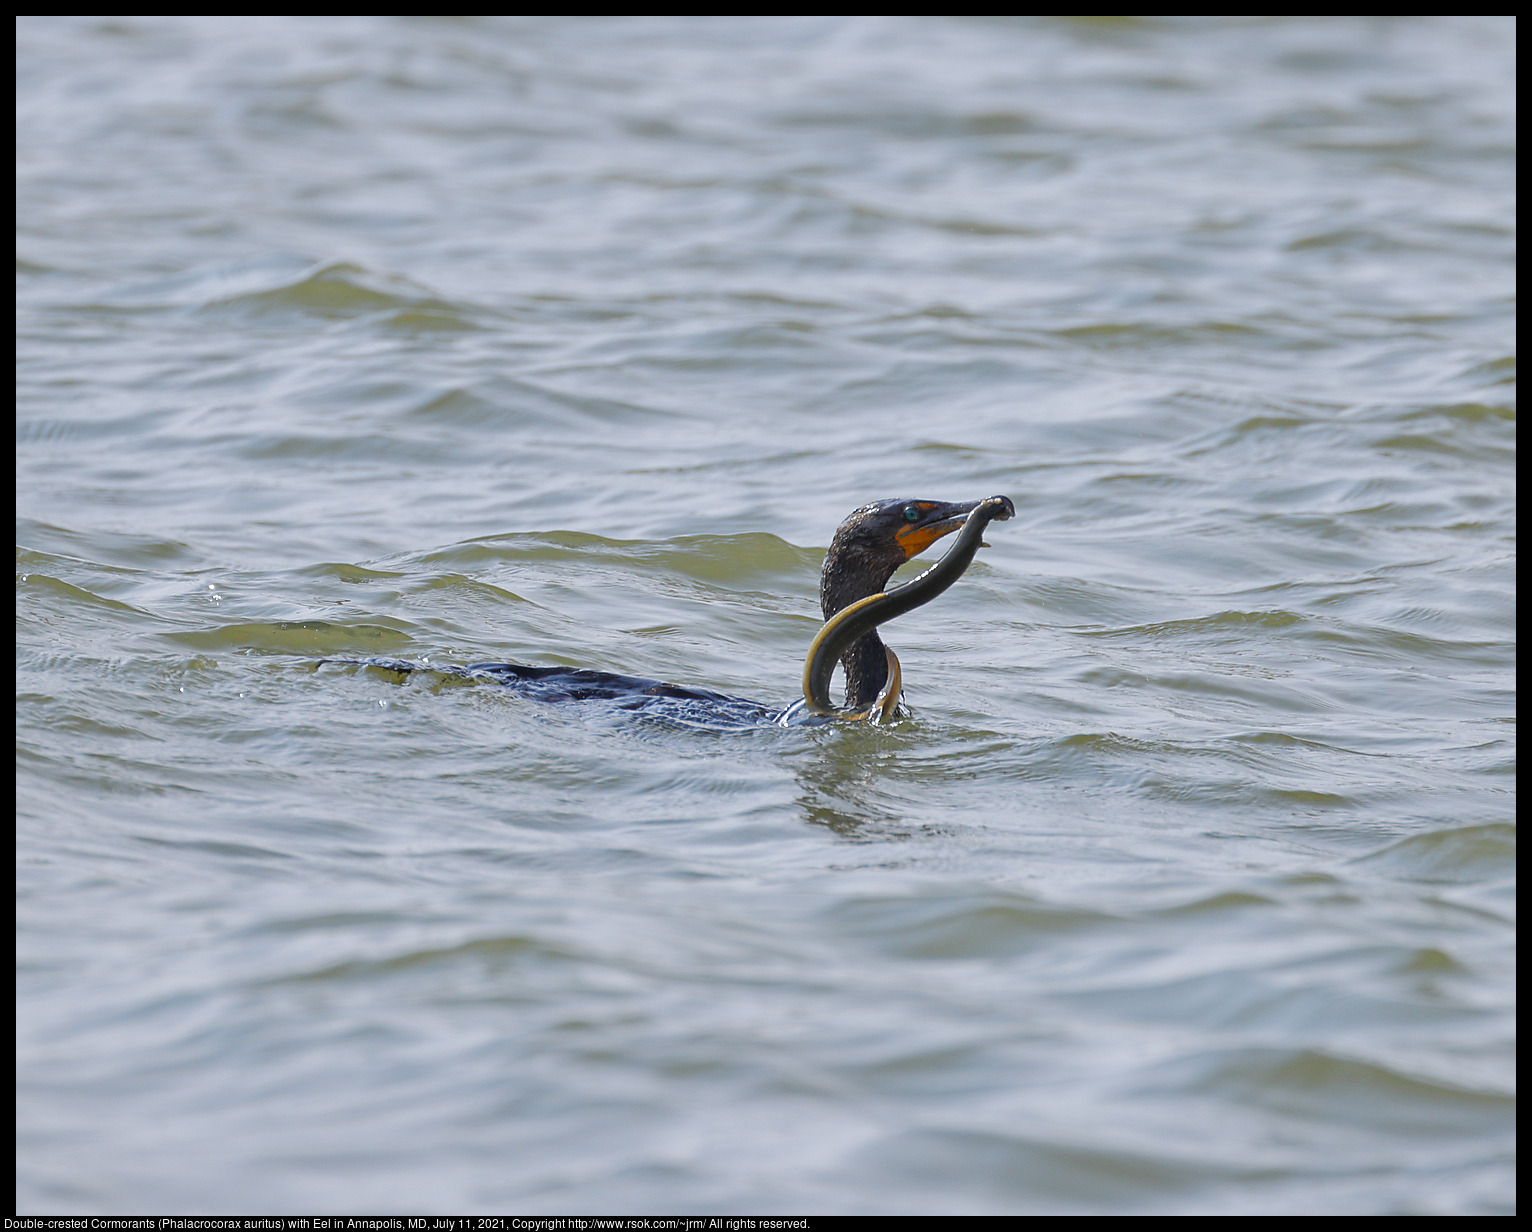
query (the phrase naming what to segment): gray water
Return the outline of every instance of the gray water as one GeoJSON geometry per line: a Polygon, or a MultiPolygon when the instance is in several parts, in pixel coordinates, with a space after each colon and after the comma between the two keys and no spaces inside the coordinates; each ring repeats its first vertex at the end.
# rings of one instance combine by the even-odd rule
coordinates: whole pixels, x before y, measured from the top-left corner
{"type": "Polygon", "coordinates": [[[1512,1211],[1512,23],[1510,18],[462,18],[21,17],[19,163],[19,1209],[24,1212],[1479,1215],[1512,1211]],[[552,705],[446,675],[314,667],[321,657],[586,665],[787,704],[818,621],[817,571],[836,524],[868,499],[973,500],[996,493],[1017,503],[961,582],[888,628],[913,717],[886,728],[692,730],[591,703],[552,705]]]}

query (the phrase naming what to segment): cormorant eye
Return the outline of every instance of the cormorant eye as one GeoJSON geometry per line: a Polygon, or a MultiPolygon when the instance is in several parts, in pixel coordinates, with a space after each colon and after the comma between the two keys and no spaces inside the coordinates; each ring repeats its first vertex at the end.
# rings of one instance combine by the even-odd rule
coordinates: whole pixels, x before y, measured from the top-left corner
{"type": "Polygon", "coordinates": [[[906,521],[912,523],[918,522],[923,516],[922,510],[917,506],[911,505],[905,507],[903,511],[903,515],[906,521]]]}

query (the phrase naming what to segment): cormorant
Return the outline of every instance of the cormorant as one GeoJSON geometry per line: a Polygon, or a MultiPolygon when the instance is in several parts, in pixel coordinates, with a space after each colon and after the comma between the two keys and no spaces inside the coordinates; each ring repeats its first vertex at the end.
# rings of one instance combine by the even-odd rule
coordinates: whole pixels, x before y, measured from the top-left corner
{"type": "MultiPolygon", "coordinates": [[[[976,502],[950,503],[920,500],[882,500],[858,507],[838,528],[825,558],[819,590],[825,622],[809,648],[802,675],[803,698],[784,710],[706,690],[587,669],[479,662],[443,674],[499,683],[546,701],[605,698],[620,708],[649,711],[684,722],[713,726],[815,723],[834,719],[885,722],[896,715],[902,684],[898,659],[878,636],[877,626],[930,601],[951,586],[969,566],[990,521],[1010,519],[1016,511],[1009,497],[995,496],[976,502]],[[939,561],[911,581],[885,592],[886,583],[899,566],[954,530],[962,532],[939,561]],[[845,704],[836,707],[828,694],[837,661],[845,668],[845,704]]],[[[390,660],[355,661],[322,660],[406,672],[424,670],[422,665],[390,660]]]]}

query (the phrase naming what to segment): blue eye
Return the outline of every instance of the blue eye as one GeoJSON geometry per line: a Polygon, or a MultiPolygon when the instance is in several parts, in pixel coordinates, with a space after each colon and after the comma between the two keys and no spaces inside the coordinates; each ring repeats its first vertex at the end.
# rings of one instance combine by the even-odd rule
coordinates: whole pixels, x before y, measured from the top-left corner
{"type": "Polygon", "coordinates": [[[912,523],[918,522],[922,516],[922,512],[918,506],[912,505],[906,507],[903,511],[903,515],[906,521],[912,523]]]}

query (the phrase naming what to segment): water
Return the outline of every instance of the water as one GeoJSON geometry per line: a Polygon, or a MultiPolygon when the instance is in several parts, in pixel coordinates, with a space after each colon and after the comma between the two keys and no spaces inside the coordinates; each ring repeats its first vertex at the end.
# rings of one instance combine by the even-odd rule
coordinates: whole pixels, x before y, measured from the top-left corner
{"type": "Polygon", "coordinates": [[[1512,1211],[1512,20],[1508,18],[422,18],[22,17],[19,110],[19,1209],[23,1212],[787,1213],[1469,1215],[1512,1211]],[[998,492],[1019,510],[947,595],[889,627],[914,717],[888,728],[695,730],[450,680],[313,667],[324,656],[567,664],[641,675],[787,705],[815,629],[821,553],[847,510],[882,496],[969,501],[998,492]]]}

